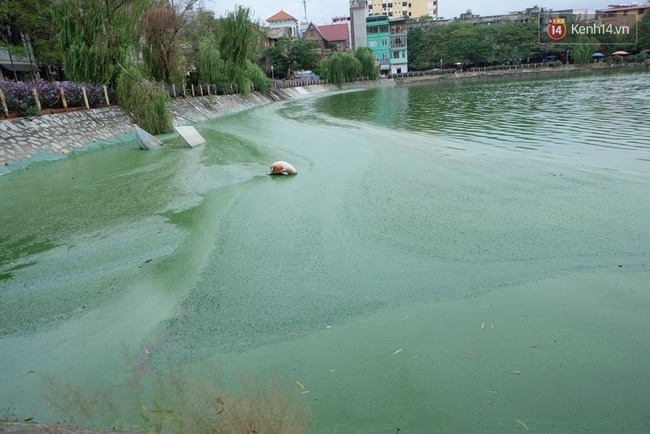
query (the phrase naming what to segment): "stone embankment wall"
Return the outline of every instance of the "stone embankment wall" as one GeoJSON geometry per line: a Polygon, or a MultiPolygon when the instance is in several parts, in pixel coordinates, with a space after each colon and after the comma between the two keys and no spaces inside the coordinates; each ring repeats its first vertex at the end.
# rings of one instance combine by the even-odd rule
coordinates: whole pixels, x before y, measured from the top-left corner
{"type": "MultiPolygon", "coordinates": [[[[24,167],[34,161],[59,159],[71,152],[101,145],[121,143],[135,139],[133,122],[118,106],[53,114],[46,114],[34,117],[6,119],[0,121],[0,176],[14,169],[24,167]]],[[[174,125],[188,125],[269,103],[275,101],[328,90],[331,86],[317,85],[276,90],[268,94],[255,93],[247,96],[239,95],[224,95],[170,100],[169,105],[174,117],[174,125]]]]}

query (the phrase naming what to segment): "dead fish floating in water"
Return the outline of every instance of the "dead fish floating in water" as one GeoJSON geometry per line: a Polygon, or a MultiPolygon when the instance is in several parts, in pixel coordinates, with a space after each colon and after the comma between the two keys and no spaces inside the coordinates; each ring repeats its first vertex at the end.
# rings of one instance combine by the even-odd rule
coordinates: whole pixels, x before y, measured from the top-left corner
{"type": "Polygon", "coordinates": [[[293,175],[297,174],[296,169],[289,163],[285,161],[276,161],[270,166],[269,170],[268,175],[293,175]]]}

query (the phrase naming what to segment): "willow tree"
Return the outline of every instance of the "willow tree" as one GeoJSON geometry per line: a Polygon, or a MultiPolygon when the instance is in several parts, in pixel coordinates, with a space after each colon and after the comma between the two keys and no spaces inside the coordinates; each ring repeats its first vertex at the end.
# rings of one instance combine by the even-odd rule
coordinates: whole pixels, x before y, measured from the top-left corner
{"type": "Polygon", "coordinates": [[[201,37],[198,42],[198,78],[200,83],[215,83],[221,80],[223,76],[224,64],[219,51],[210,38],[206,37],[201,37]]]}
{"type": "Polygon", "coordinates": [[[119,70],[118,65],[130,64],[132,51],[139,34],[133,30],[138,28],[143,11],[149,8],[152,0],[61,0],[59,12],[59,45],[67,78],[74,81],[90,81],[100,83],[115,84],[119,70]]]}
{"type": "Polygon", "coordinates": [[[59,41],[62,52],[65,71],[68,79],[75,81],[87,81],[107,84],[118,88],[118,103],[124,111],[132,116],[135,122],[148,131],[156,134],[171,131],[171,113],[166,103],[170,95],[152,82],[143,72],[145,68],[138,62],[141,34],[136,30],[141,28],[142,18],[145,12],[153,6],[153,0],[61,0],[59,41]]]}
{"type": "Polygon", "coordinates": [[[592,54],[596,52],[600,48],[600,44],[598,43],[596,39],[591,36],[582,35],[577,39],[577,43],[572,47],[571,52],[571,56],[575,64],[587,64],[593,61],[592,54]]]}
{"type": "Polygon", "coordinates": [[[255,56],[256,49],[263,39],[263,34],[258,25],[251,21],[251,9],[238,6],[236,10],[221,20],[220,28],[219,51],[224,62],[223,67],[224,76],[230,81],[236,84],[239,91],[244,94],[248,94],[253,90],[252,85],[259,89],[269,86],[268,80],[261,71],[257,65],[253,64],[252,60],[255,56]]]}
{"type": "Polygon", "coordinates": [[[331,55],[325,58],[321,61],[320,70],[321,75],[332,84],[336,85],[337,87],[341,88],[344,82],[354,81],[358,79],[362,71],[362,64],[353,51],[349,51],[345,53],[336,51],[331,55]]]}
{"type": "Polygon", "coordinates": [[[147,80],[141,73],[138,67],[131,65],[127,68],[121,68],[121,72],[118,76],[117,81],[117,91],[121,106],[124,111],[130,114],[134,122],[144,129],[152,134],[158,134],[167,133],[172,131],[172,115],[167,105],[170,98],[169,94],[163,89],[155,83],[147,80]]]}
{"type": "Polygon", "coordinates": [[[358,59],[361,67],[360,71],[360,75],[370,80],[374,80],[378,78],[379,74],[379,68],[375,64],[375,57],[370,48],[364,47],[358,47],[354,52],[355,57],[358,59]]]}

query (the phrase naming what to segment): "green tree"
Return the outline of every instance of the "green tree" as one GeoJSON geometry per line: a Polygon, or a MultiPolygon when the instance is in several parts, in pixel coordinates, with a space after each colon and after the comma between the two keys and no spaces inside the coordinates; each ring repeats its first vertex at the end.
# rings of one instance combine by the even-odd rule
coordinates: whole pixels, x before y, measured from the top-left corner
{"type": "Polygon", "coordinates": [[[448,25],[436,25],[426,28],[415,28],[409,32],[409,65],[411,70],[422,70],[440,67],[441,59],[445,65],[460,62],[466,64],[491,64],[528,59],[532,51],[537,50],[537,26],[533,23],[510,23],[487,26],[475,26],[463,23],[452,23],[448,25]]]}
{"type": "Polygon", "coordinates": [[[650,49],[650,13],[646,12],[641,20],[637,24],[637,48],[640,50],[646,49],[650,49]]]}
{"type": "Polygon", "coordinates": [[[362,65],[358,58],[356,57],[354,52],[350,51],[344,53],[339,51],[334,51],[331,55],[321,60],[320,71],[321,76],[331,83],[342,89],[343,82],[357,80],[362,70],[362,65]]]}
{"type": "Polygon", "coordinates": [[[31,54],[23,46],[22,34],[32,46],[34,56],[41,65],[60,66],[62,61],[57,44],[58,27],[56,23],[56,7],[57,3],[53,0],[3,0],[0,4],[0,45],[5,47],[17,54],[24,54],[28,59],[31,54]]]}
{"type": "Polygon", "coordinates": [[[571,52],[571,56],[575,64],[582,64],[582,65],[590,63],[593,61],[592,54],[598,51],[600,45],[595,38],[585,35],[580,35],[577,39],[576,45],[573,45],[571,52]]]}
{"type": "Polygon", "coordinates": [[[451,29],[449,37],[449,48],[450,63],[476,64],[484,61],[488,57],[489,49],[487,41],[481,37],[476,30],[475,26],[466,24],[460,24],[451,29]]]}
{"type": "Polygon", "coordinates": [[[61,0],[58,19],[60,28],[59,37],[59,45],[67,78],[71,80],[115,84],[119,71],[118,65],[128,65],[133,57],[135,45],[139,36],[138,32],[134,32],[139,26],[143,12],[151,6],[151,0],[106,0],[99,2],[95,0],[61,0]]]}
{"type": "Polygon", "coordinates": [[[360,74],[361,76],[371,80],[375,80],[379,75],[379,69],[375,65],[375,57],[370,49],[366,47],[360,47],[355,50],[354,55],[358,59],[360,66],[360,74]]]}
{"type": "Polygon", "coordinates": [[[235,83],[239,92],[249,94],[252,90],[253,83],[259,89],[269,85],[261,82],[261,75],[254,69],[259,67],[253,64],[251,60],[255,58],[255,51],[263,37],[258,25],[252,22],[250,9],[239,6],[220,21],[220,31],[219,50],[224,61],[224,76],[231,82],[235,83]]]}
{"type": "Polygon", "coordinates": [[[296,70],[312,70],[317,68],[320,62],[320,53],[317,51],[319,47],[317,42],[313,40],[302,40],[294,39],[290,42],[287,59],[289,64],[296,70]]]}
{"type": "Polygon", "coordinates": [[[317,42],[312,40],[303,40],[284,38],[280,38],[274,46],[266,47],[259,55],[257,61],[267,75],[271,76],[271,66],[273,66],[273,74],[275,78],[285,78],[288,74],[289,69],[296,70],[313,70],[318,68],[320,61],[320,56],[316,50],[318,46],[317,42]]]}
{"type": "Polygon", "coordinates": [[[260,66],[268,76],[272,76],[276,79],[281,79],[286,77],[289,68],[288,55],[288,48],[289,42],[282,39],[277,41],[276,45],[267,47],[258,55],[257,61],[260,66]]]}
{"type": "Polygon", "coordinates": [[[153,134],[158,134],[167,133],[172,131],[172,115],[168,107],[167,103],[170,99],[169,94],[154,83],[146,80],[135,65],[129,65],[127,69],[120,66],[120,74],[117,75],[117,87],[118,97],[121,106],[124,111],[131,114],[137,124],[147,131],[153,134]]]}

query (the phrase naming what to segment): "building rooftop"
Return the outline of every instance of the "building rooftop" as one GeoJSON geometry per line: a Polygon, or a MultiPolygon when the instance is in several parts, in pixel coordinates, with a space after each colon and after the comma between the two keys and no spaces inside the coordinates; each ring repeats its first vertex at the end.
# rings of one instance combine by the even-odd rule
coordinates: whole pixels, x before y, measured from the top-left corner
{"type": "Polygon", "coordinates": [[[323,36],[324,39],[328,41],[334,41],[349,40],[349,34],[348,25],[346,22],[342,24],[337,24],[317,26],[318,29],[323,36]]]}
{"type": "Polygon", "coordinates": [[[610,5],[606,8],[596,10],[596,13],[611,12],[635,10],[641,9],[650,8],[650,3],[646,3],[644,4],[621,5],[610,5]]]}
{"type": "Polygon", "coordinates": [[[281,21],[288,20],[292,20],[297,21],[296,18],[281,10],[281,11],[270,17],[265,20],[268,22],[281,21]]]}

